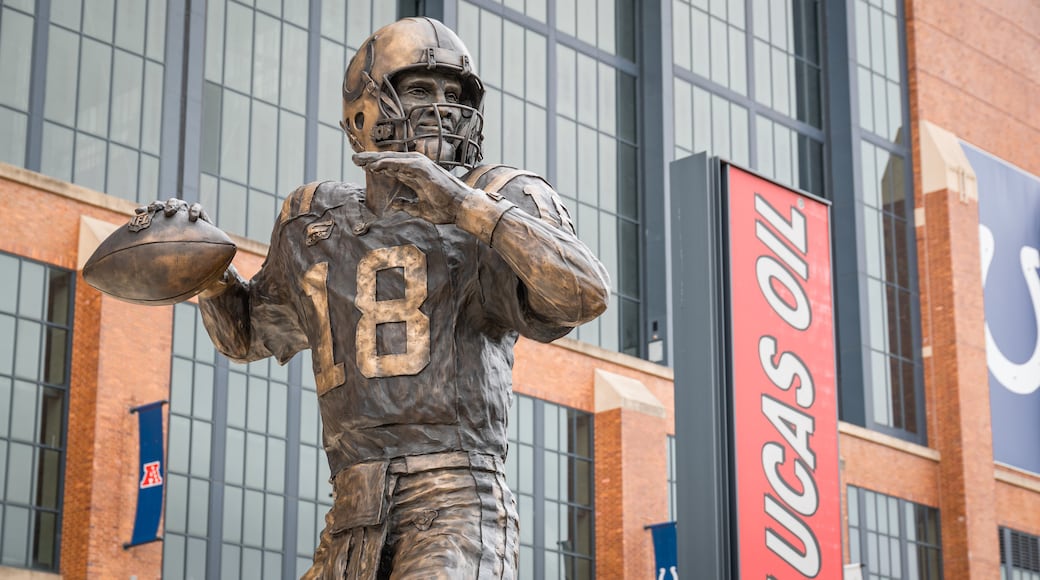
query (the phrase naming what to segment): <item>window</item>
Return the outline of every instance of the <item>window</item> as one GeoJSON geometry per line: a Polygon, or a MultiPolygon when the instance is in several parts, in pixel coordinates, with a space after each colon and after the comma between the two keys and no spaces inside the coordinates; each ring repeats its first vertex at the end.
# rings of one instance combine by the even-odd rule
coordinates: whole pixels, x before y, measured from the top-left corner
{"type": "Polygon", "coordinates": [[[939,513],[937,509],[852,486],[847,486],[847,497],[849,529],[849,561],[863,565],[864,578],[871,580],[881,580],[911,578],[923,580],[937,580],[942,578],[940,530],[939,513]]]}
{"type": "Polygon", "coordinates": [[[673,435],[667,435],[667,469],[668,501],[668,516],[670,521],[676,521],[677,517],[677,488],[676,461],[676,437],[673,435]]]}
{"type": "Polygon", "coordinates": [[[596,2],[588,1],[548,3],[548,10],[555,10],[555,28],[548,24],[546,1],[459,1],[457,33],[473,54],[477,70],[486,86],[484,155],[487,162],[511,164],[546,176],[564,198],[578,235],[605,264],[612,283],[609,307],[601,317],[577,329],[572,336],[580,340],[636,356],[641,356],[641,273],[642,232],[638,169],[637,93],[638,73],[635,51],[635,5],[628,1],[596,2]]]}
{"type": "Polygon", "coordinates": [[[590,579],[594,577],[594,543],[592,415],[540,400],[517,395],[510,410],[509,429],[510,448],[506,463],[507,481],[517,499],[520,521],[520,578],[571,579],[590,579]]]}
{"type": "Polygon", "coordinates": [[[1001,580],[1040,580],[1040,537],[1031,535],[1001,527],[999,531],[999,535],[1001,558],[1001,580]]]}
{"type": "Polygon", "coordinates": [[[752,168],[787,185],[824,196],[824,178],[822,88],[822,56],[820,34],[820,8],[817,0],[795,0],[790,2],[695,0],[672,0],[673,32],[675,155],[676,159],[704,151],[752,168]]]}
{"type": "MultiPolygon", "coordinates": [[[[42,150],[39,170],[46,174],[133,201],[149,202],[159,197],[159,158],[166,43],[167,0],[130,2],[110,0],[86,3],[81,0],[55,0],[51,4],[47,41],[46,81],[43,102],[42,150]]],[[[29,44],[21,45],[27,56],[29,44]]]]}
{"type": "MultiPolygon", "coordinates": [[[[353,151],[338,123],[342,117],[342,85],[344,72],[348,63],[365,39],[378,29],[396,20],[396,3],[379,0],[322,0],[321,7],[320,45],[318,63],[319,71],[317,129],[317,179],[342,179],[356,183],[364,183],[364,174],[351,160],[353,151]]],[[[293,0],[285,0],[287,5],[293,0]]]]}
{"type": "Polygon", "coordinates": [[[0,134],[6,135],[0,144],[0,161],[21,166],[25,164],[25,158],[31,75],[32,71],[31,60],[35,21],[33,0],[7,1],[0,2],[0,134]]]}
{"type": "Polygon", "coordinates": [[[917,285],[914,271],[915,239],[909,156],[910,143],[904,101],[905,87],[903,62],[900,56],[903,30],[901,7],[890,0],[855,0],[855,44],[856,68],[853,75],[858,94],[860,147],[862,232],[865,264],[860,268],[865,274],[868,336],[867,359],[863,363],[868,391],[865,395],[868,425],[902,437],[923,442],[925,438],[921,381],[920,338],[914,324],[918,307],[917,285]]]}
{"type": "Polygon", "coordinates": [[[168,479],[163,568],[164,576],[179,578],[270,578],[299,577],[309,568],[326,512],[331,505],[328,465],[321,447],[320,420],[309,362],[302,354],[283,367],[270,358],[247,364],[235,364],[215,352],[195,306],[180,304],[174,307],[174,342],[171,387],[168,479]]]}
{"type": "Polygon", "coordinates": [[[214,381],[216,370],[216,353],[197,314],[197,307],[180,303],[174,309],[173,356],[171,374],[166,496],[164,517],[163,572],[165,577],[205,578],[209,530],[210,509],[211,452],[216,446],[213,427],[214,381]]]}
{"type": "Polygon", "coordinates": [[[67,407],[72,333],[73,273],[0,253],[0,565],[58,572],[67,422],[67,407]]]}
{"type": "Polygon", "coordinates": [[[223,230],[256,239],[267,240],[282,199],[304,181],[304,144],[307,77],[308,3],[286,1],[284,13],[280,1],[258,2],[255,8],[230,0],[216,0],[207,4],[200,167],[200,200],[223,230]]]}

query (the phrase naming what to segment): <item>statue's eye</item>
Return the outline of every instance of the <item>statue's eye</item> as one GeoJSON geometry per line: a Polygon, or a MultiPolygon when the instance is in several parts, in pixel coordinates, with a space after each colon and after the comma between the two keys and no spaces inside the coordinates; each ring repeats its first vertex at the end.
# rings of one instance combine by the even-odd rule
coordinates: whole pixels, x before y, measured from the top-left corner
{"type": "Polygon", "coordinates": [[[428,96],[428,92],[425,88],[419,87],[413,87],[408,90],[407,93],[409,95],[416,98],[424,98],[428,96]]]}
{"type": "Polygon", "coordinates": [[[445,96],[446,102],[453,103],[459,103],[459,95],[453,92],[448,92],[445,96]]]}

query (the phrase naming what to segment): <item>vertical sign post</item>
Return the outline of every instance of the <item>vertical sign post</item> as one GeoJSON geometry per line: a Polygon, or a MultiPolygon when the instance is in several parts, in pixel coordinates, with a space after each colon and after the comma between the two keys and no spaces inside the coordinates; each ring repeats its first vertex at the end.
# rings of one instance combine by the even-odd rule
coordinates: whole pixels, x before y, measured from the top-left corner
{"type": "Polygon", "coordinates": [[[836,382],[828,203],[785,187],[703,154],[672,163],[672,233],[676,410],[677,453],[679,574],[727,579],[808,578],[841,578],[842,572],[836,382]]]}
{"type": "Polygon", "coordinates": [[[135,546],[161,540],[158,534],[158,528],[162,513],[165,478],[163,448],[162,407],[168,401],[163,400],[133,408],[129,412],[138,414],[140,438],[140,459],[139,463],[137,508],[131,541],[123,544],[124,550],[135,546]]]}

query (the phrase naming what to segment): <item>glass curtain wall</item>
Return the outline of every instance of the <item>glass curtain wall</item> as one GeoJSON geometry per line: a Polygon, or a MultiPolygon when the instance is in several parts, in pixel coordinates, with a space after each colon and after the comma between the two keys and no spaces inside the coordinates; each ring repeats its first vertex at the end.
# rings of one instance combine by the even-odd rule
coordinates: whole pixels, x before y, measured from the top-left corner
{"type": "Polygon", "coordinates": [[[537,399],[516,395],[511,407],[508,431],[510,446],[506,464],[507,482],[517,499],[520,522],[520,554],[519,575],[520,579],[590,579],[595,577],[595,553],[592,415],[537,399]]]}
{"type": "Polygon", "coordinates": [[[363,173],[350,159],[354,152],[339,125],[342,114],[342,88],[343,75],[347,65],[363,41],[377,29],[396,20],[396,3],[383,0],[321,0],[320,49],[318,66],[317,169],[317,179],[339,179],[361,184],[365,183],[363,173]]]}
{"type": "Polygon", "coordinates": [[[71,351],[74,273],[0,253],[0,565],[58,572],[67,424],[67,414],[71,351]]]}
{"type": "Polygon", "coordinates": [[[326,512],[331,505],[328,465],[320,451],[320,422],[311,374],[302,354],[283,368],[270,358],[248,364],[234,364],[215,352],[195,306],[181,303],[174,308],[174,342],[171,388],[168,473],[163,570],[165,576],[175,578],[299,578],[309,567],[326,512]]]}
{"type": "Polygon", "coordinates": [[[891,496],[848,485],[847,494],[849,546],[849,562],[863,564],[863,578],[870,580],[892,580],[906,578],[913,578],[921,580],[939,580],[943,578],[939,512],[936,508],[929,507],[891,496]]]}
{"type": "Polygon", "coordinates": [[[457,2],[457,32],[473,54],[476,67],[488,90],[485,105],[485,163],[503,163],[537,172],[546,177],[563,197],[579,236],[606,265],[611,277],[610,306],[602,317],[576,330],[573,337],[612,350],[640,356],[641,281],[640,258],[642,233],[637,163],[638,143],[636,98],[635,7],[628,1],[553,0],[463,1],[457,2]]]}
{"type": "Polygon", "coordinates": [[[341,85],[343,72],[356,47],[375,29],[396,19],[396,3],[373,0],[324,0],[309,2],[290,0],[214,0],[207,3],[200,167],[200,200],[223,230],[266,242],[283,199],[297,187],[312,179],[359,181],[364,178],[350,160],[352,152],[338,124],[341,113],[341,85]],[[308,61],[311,44],[317,42],[318,61],[308,61]],[[315,175],[308,175],[308,163],[315,167],[315,175]],[[320,30],[311,28],[313,22],[320,22],[320,30]]]}
{"type": "Polygon", "coordinates": [[[862,235],[865,263],[860,271],[865,272],[867,325],[865,351],[866,402],[868,425],[902,437],[923,442],[926,434],[923,418],[922,368],[919,331],[915,325],[919,301],[916,278],[913,200],[910,179],[910,142],[905,101],[906,86],[902,51],[904,22],[901,3],[890,0],[855,0],[855,43],[849,50],[854,50],[856,66],[853,76],[857,89],[861,182],[862,235]]]}
{"type": "Polygon", "coordinates": [[[158,197],[159,159],[164,81],[167,9],[166,0],[101,0],[84,5],[84,0],[4,0],[0,9],[0,133],[6,137],[0,147],[0,161],[16,164],[105,193],[135,201],[150,201],[158,197]]]}
{"type": "Polygon", "coordinates": [[[28,48],[34,46],[35,0],[3,0],[0,4],[0,135],[6,136],[0,143],[0,161],[24,167],[26,160],[26,153],[31,79],[32,73],[32,51],[28,48]]]}
{"type": "Polygon", "coordinates": [[[268,239],[282,199],[304,181],[305,126],[307,107],[307,62],[309,3],[285,0],[283,9],[281,0],[249,2],[214,0],[207,3],[202,114],[200,200],[220,227],[226,231],[264,241],[268,239]]]}
{"type": "Polygon", "coordinates": [[[825,196],[824,175],[820,3],[816,0],[672,0],[675,148],[675,159],[705,151],[741,165],[748,166],[786,185],[825,196]]]}

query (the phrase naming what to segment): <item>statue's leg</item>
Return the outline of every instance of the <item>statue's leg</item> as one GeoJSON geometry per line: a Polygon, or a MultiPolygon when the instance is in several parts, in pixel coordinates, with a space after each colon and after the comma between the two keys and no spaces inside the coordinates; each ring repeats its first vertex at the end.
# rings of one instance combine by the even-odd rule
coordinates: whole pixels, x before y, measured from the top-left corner
{"type": "Polygon", "coordinates": [[[504,475],[498,472],[462,467],[435,470],[399,476],[389,518],[388,548],[392,554],[391,579],[420,578],[465,579],[515,578],[518,555],[518,521],[513,497],[505,483],[504,475]]]}

